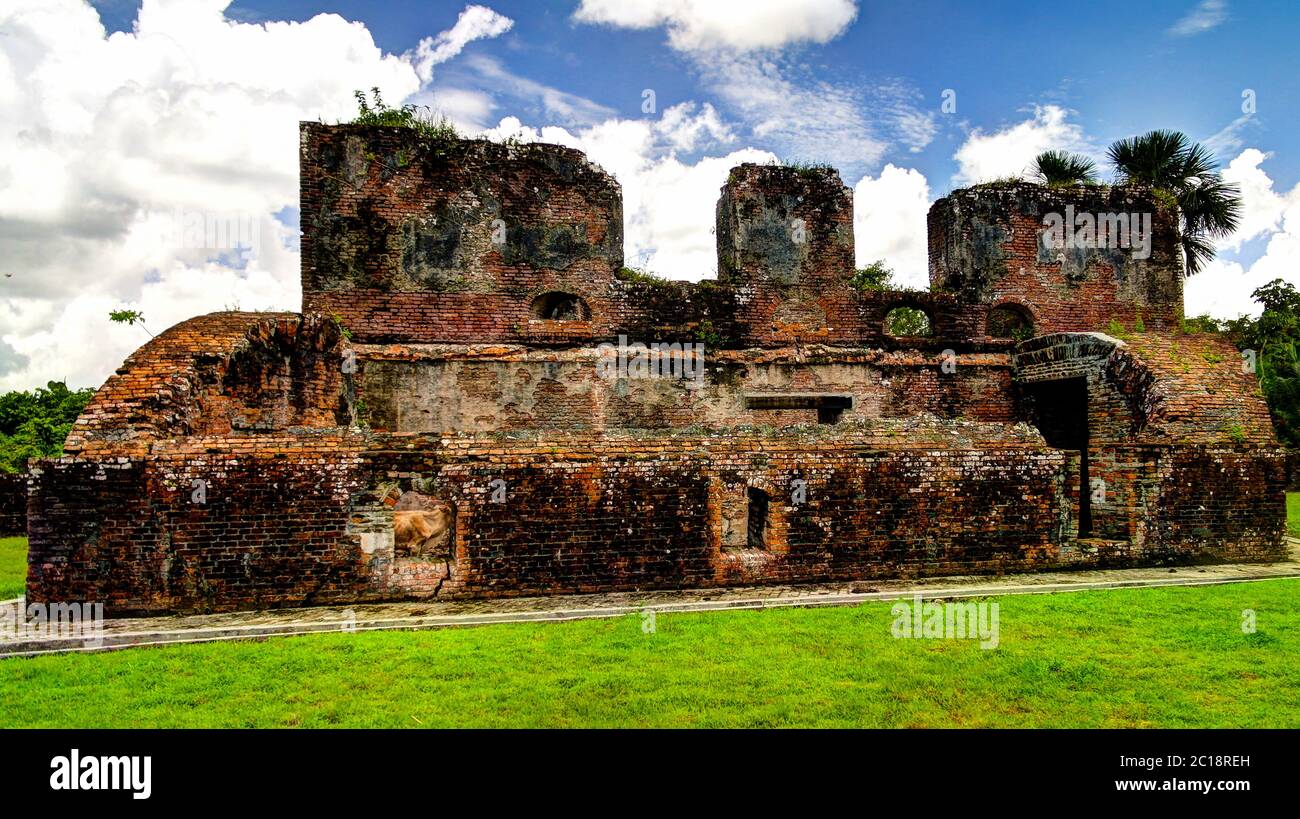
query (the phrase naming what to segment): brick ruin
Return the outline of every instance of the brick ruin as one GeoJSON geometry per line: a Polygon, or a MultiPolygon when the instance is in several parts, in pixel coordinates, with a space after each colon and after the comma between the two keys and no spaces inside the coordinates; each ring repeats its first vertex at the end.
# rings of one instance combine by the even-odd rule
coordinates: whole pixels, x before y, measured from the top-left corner
{"type": "Polygon", "coordinates": [[[303,123],[301,130],[302,314],[216,312],[180,323],[138,349],[103,385],[74,427],[63,456],[30,466],[28,601],[99,600],[113,614],[193,612],[413,599],[505,596],[1211,561],[1265,561],[1283,556],[1285,460],[1256,382],[1233,347],[1213,336],[1181,334],[1182,268],[1175,214],[1143,189],[996,184],[955,191],[929,211],[931,292],[863,291],[854,286],[853,196],[834,170],[745,165],[732,169],[717,204],[718,278],[694,283],[658,280],[623,270],[621,187],[578,151],[552,145],[427,139],[408,129],[303,123]],[[1056,247],[1044,239],[1046,215],[1076,212],[1148,214],[1148,247],[1056,247]],[[403,510],[436,508],[450,521],[443,537],[404,541],[395,522],[403,510]],[[890,312],[903,306],[926,314],[926,335],[891,336],[890,312]],[[672,344],[656,357],[636,344],[672,344]]]}

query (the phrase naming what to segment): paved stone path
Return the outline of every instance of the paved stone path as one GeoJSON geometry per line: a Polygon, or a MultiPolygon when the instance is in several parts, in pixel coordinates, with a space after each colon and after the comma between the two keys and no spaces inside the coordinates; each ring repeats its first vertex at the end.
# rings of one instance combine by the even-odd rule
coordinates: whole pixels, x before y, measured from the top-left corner
{"type": "Polygon", "coordinates": [[[861,604],[868,601],[908,598],[918,594],[924,599],[973,597],[1175,585],[1203,585],[1300,577],[1300,540],[1288,539],[1290,558],[1276,563],[1080,571],[984,576],[957,576],[908,580],[894,579],[832,583],[635,592],[468,601],[416,602],[322,607],[206,615],[105,619],[101,637],[90,642],[83,636],[15,636],[2,630],[18,620],[23,599],[0,602],[0,657],[107,650],[129,647],[343,631],[410,630],[509,622],[552,622],[580,619],[616,617],[647,610],[659,613],[861,604]]]}

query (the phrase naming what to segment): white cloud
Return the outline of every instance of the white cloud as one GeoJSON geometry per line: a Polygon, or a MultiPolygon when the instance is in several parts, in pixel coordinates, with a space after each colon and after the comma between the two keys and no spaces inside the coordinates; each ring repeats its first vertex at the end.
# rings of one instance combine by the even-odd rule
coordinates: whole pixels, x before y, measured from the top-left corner
{"type": "Polygon", "coordinates": [[[713,224],[715,203],[730,168],[745,162],[767,163],[776,160],[772,153],[747,147],[719,156],[707,156],[688,164],[679,159],[678,152],[691,152],[706,145],[719,146],[735,140],[711,106],[684,103],[666,110],[660,119],[610,120],[574,132],[558,127],[529,128],[510,116],[485,134],[490,137],[549,142],[581,150],[618,180],[623,191],[626,263],[676,279],[696,280],[716,276],[716,243],[708,226],[713,224]]]}
{"type": "Polygon", "coordinates": [[[928,251],[926,233],[926,219],[931,202],[929,186],[924,175],[915,169],[906,169],[887,164],[877,177],[863,177],[854,188],[856,261],[859,267],[881,259],[894,270],[897,284],[918,289],[928,289],[928,251]]]}
{"type": "Polygon", "coordinates": [[[1252,114],[1243,114],[1216,133],[1202,141],[1202,145],[1209,150],[1216,156],[1224,156],[1235,152],[1241,149],[1245,142],[1243,133],[1248,126],[1256,124],[1258,119],[1252,114]]]}
{"type": "Polygon", "coordinates": [[[749,126],[753,138],[777,148],[789,159],[830,163],[844,167],[874,166],[882,157],[889,144],[877,133],[879,124],[867,115],[866,89],[848,84],[834,84],[802,77],[792,81],[790,66],[778,60],[764,57],[720,55],[698,64],[705,84],[729,104],[749,126]]]}
{"type": "Polygon", "coordinates": [[[1223,23],[1228,17],[1226,0],[1202,0],[1183,17],[1178,20],[1167,32],[1172,35],[1181,37],[1192,36],[1212,29],[1223,23]]]}
{"type": "Polygon", "coordinates": [[[515,74],[506,69],[499,61],[482,55],[476,55],[465,60],[465,65],[499,93],[505,93],[518,100],[528,100],[540,103],[541,113],[546,119],[570,126],[581,126],[590,125],[613,117],[616,113],[613,109],[590,100],[515,74]]]}
{"type": "Polygon", "coordinates": [[[783,0],[583,0],[573,17],[579,22],[631,29],[666,28],[670,47],[686,55],[704,87],[723,103],[723,111],[747,125],[752,139],[792,160],[829,163],[852,173],[876,166],[893,143],[898,143],[917,153],[932,141],[938,129],[936,115],[918,105],[920,94],[900,80],[828,82],[817,78],[805,63],[788,53],[804,45],[823,44],[841,35],[858,16],[855,0],[804,0],[796,4],[783,0]]]}
{"type": "Polygon", "coordinates": [[[1222,174],[1224,181],[1237,186],[1242,193],[1242,208],[1240,222],[1236,231],[1219,244],[1220,249],[1240,250],[1243,244],[1258,237],[1277,232],[1288,209],[1300,203],[1300,185],[1283,195],[1273,190],[1273,182],[1260,165],[1272,156],[1254,148],[1249,148],[1242,152],[1225,167],[1222,174]]]}
{"type": "Polygon", "coordinates": [[[573,17],[581,22],[636,29],[667,27],[669,45],[678,51],[696,52],[727,50],[738,52],[777,48],[802,43],[825,43],[842,34],[857,16],[856,3],[851,0],[803,0],[795,4],[786,0],[583,0],[573,17]]]}
{"type": "Polygon", "coordinates": [[[1096,151],[1085,136],[1081,126],[1068,121],[1069,114],[1065,109],[1055,105],[1035,106],[1032,118],[987,135],[975,128],[954,155],[959,167],[953,178],[954,184],[967,185],[1007,176],[1026,174],[1035,156],[1042,151],[1057,149],[1092,155],[1096,151]]]}
{"type": "Polygon", "coordinates": [[[1224,170],[1224,179],[1240,186],[1243,200],[1242,218],[1238,230],[1218,247],[1221,254],[1239,250],[1248,242],[1263,242],[1263,253],[1247,266],[1236,260],[1221,258],[1214,260],[1200,273],[1188,278],[1185,290],[1186,314],[1191,315],[1207,313],[1220,318],[1233,318],[1242,314],[1258,314],[1261,308],[1249,295],[1257,288],[1278,277],[1300,287],[1300,183],[1284,194],[1274,190],[1272,181],[1260,166],[1270,155],[1250,147],[1232,160],[1224,170]]]}
{"type": "Polygon", "coordinates": [[[418,43],[411,60],[422,82],[426,84],[431,81],[434,66],[445,62],[458,55],[468,43],[476,40],[496,37],[511,29],[514,21],[482,5],[470,5],[463,10],[452,28],[433,37],[425,37],[418,43]]]}
{"type": "MultiPolygon", "coordinates": [[[[125,306],[143,310],[154,333],[184,318],[237,304],[244,309],[297,309],[301,306],[296,232],[272,217],[297,206],[298,120],[345,120],[355,112],[352,90],[379,87],[387,101],[402,101],[422,86],[413,58],[383,53],[364,26],[327,13],[299,22],[235,23],[224,15],[230,0],[143,0],[133,31],[107,34],[94,9],[80,0],[7,0],[0,8],[0,122],[0,205],[0,348],[0,389],[25,388],[65,376],[73,386],[97,386],[145,337],[139,329],[108,324],[108,309],[125,306]],[[228,252],[180,246],[167,237],[176,212],[220,217],[230,215],[258,227],[257,257],[240,260],[228,252]]],[[[496,17],[475,12],[432,41],[428,56],[441,58],[502,25],[496,17]]],[[[461,109],[472,110],[474,100],[461,98],[461,109]]]]}

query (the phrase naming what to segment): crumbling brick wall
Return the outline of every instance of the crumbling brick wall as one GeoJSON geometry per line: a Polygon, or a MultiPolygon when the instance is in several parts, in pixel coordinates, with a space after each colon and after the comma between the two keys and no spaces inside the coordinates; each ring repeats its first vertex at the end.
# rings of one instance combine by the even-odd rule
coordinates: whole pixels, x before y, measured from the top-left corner
{"type": "Polygon", "coordinates": [[[146,451],[154,441],[175,436],[222,433],[231,431],[272,432],[295,426],[338,426],[352,421],[349,367],[344,364],[346,341],[340,328],[329,318],[316,315],[223,312],[192,318],[158,335],[128,358],[91,399],[65,442],[64,451],[70,454],[99,452],[130,453],[146,451]]]}
{"type": "Polygon", "coordinates": [[[832,437],[812,433],[707,435],[686,431],[672,435],[563,433],[440,437],[323,431],[265,438],[195,437],[157,446],[148,456],[107,460],[67,457],[38,467],[28,594],[33,602],[94,598],[116,614],[167,611],[213,611],[375,600],[710,586],[723,584],[1020,569],[1052,564],[1062,459],[1026,427],[949,422],[901,420],[832,437]],[[420,558],[394,554],[391,510],[382,500],[394,492],[424,492],[456,510],[451,553],[420,558]],[[721,524],[726,499],[758,487],[771,496],[766,539],[754,549],[724,541],[721,524]]]}
{"type": "Polygon", "coordinates": [[[411,129],[302,125],[303,315],[218,313],[177,324],[141,348],[98,391],[67,440],[65,457],[32,465],[28,594],[31,601],[101,600],[112,614],[680,587],[1219,560],[1269,560],[1282,555],[1284,461],[1256,383],[1224,341],[1173,332],[1181,316],[1181,263],[1174,217],[1142,190],[993,185],[953,193],[930,210],[932,292],[860,291],[853,286],[852,195],[833,170],[744,165],[731,174],[718,202],[719,279],[696,283],[662,281],[623,271],[621,193],[615,180],[573,149],[422,137],[411,129]],[[1064,209],[1152,213],[1151,257],[1102,248],[1047,254],[1042,217],[1064,209]],[[609,376],[597,367],[602,343],[704,343],[703,378],[609,376]],[[398,542],[398,514],[433,509],[450,528],[436,545],[398,542]],[[904,339],[887,333],[886,317],[899,306],[928,314],[930,335],[904,339]],[[1030,313],[1036,336],[1024,341],[990,319],[1006,303],[1030,313]],[[1114,319],[1127,340],[1079,330],[1106,330],[1114,319]],[[1091,501],[1090,479],[1104,481],[1104,497],[1091,501]]]}
{"type": "MultiPolygon", "coordinates": [[[[1139,321],[1147,328],[1173,330],[1182,318],[1183,292],[1182,254],[1176,213],[1146,189],[1135,187],[1080,186],[1049,187],[1020,182],[981,185],[955,191],[933,203],[928,216],[930,281],[933,290],[958,294],[964,301],[992,305],[1011,304],[1030,312],[1038,333],[1106,331],[1112,320],[1132,330],[1139,321]],[[1048,216],[1093,220],[1093,240],[1089,240],[1081,224],[1069,225],[1078,241],[1070,247],[1052,247],[1048,216]],[[1117,247],[1125,237],[1110,217],[1116,216],[1137,217],[1139,226],[1150,220],[1150,248],[1117,247]]],[[[1138,231],[1127,232],[1128,245],[1134,245],[1138,231]]]]}
{"type": "MultiPolygon", "coordinates": [[[[1059,334],[1043,336],[1021,345],[1014,359],[1017,384],[1064,383],[1071,379],[1085,378],[1091,508],[1095,536],[1117,542],[1120,554],[1102,555],[1121,565],[1140,553],[1150,560],[1229,559],[1245,560],[1278,559],[1283,556],[1285,454],[1277,442],[1267,408],[1252,373],[1246,372],[1233,345],[1208,334],[1175,335],[1146,333],[1120,340],[1099,334],[1059,334]]],[[[1072,493],[1069,509],[1073,524],[1077,525],[1080,500],[1072,493]]],[[[1026,414],[1035,416],[1032,397],[1026,414]]]]}
{"type": "Polygon", "coordinates": [[[1011,388],[1010,357],[1004,353],[952,353],[816,347],[739,351],[720,350],[708,354],[698,378],[602,376],[597,349],[540,350],[496,345],[433,349],[418,345],[356,345],[359,364],[358,392],[371,428],[392,432],[483,431],[548,428],[585,429],[712,427],[815,424],[820,420],[814,398],[836,396],[848,404],[835,420],[846,422],[927,414],[942,418],[1011,422],[1018,418],[1011,388]],[[801,407],[774,408],[754,400],[767,396],[803,396],[809,398],[801,407]]]}

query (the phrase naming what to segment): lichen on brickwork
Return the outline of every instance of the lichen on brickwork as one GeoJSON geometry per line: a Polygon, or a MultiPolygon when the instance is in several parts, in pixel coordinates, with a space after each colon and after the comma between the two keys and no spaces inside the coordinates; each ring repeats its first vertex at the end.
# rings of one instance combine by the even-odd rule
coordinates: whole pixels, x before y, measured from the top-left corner
{"type": "Polygon", "coordinates": [[[929,212],[930,293],[855,288],[852,194],[832,168],[743,165],[730,172],[715,208],[719,277],[695,283],[624,270],[622,192],[613,178],[570,147],[422,137],[410,128],[304,123],[301,130],[302,314],[215,313],[177,324],[135,352],[101,388],[68,437],[66,457],[32,464],[28,599],[95,599],[114,613],[193,612],[410,599],[481,597],[1271,558],[1281,555],[1286,462],[1254,379],[1228,345],[1210,336],[1182,336],[1182,279],[1177,226],[1165,205],[1140,189],[996,184],[952,192],[929,212]],[[1066,211],[1151,212],[1150,257],[1108,247],[1052,253],[1044,223],[1066,211]],[[886,319],[899,307],[923,313],[930,336],[892,336],[886,319]],[[610,354],[633,355],[678,355],[679,368],[604,367],[610,354]],[[683,375],[693,345],[704,345],[698,378],[683,375]]]}

